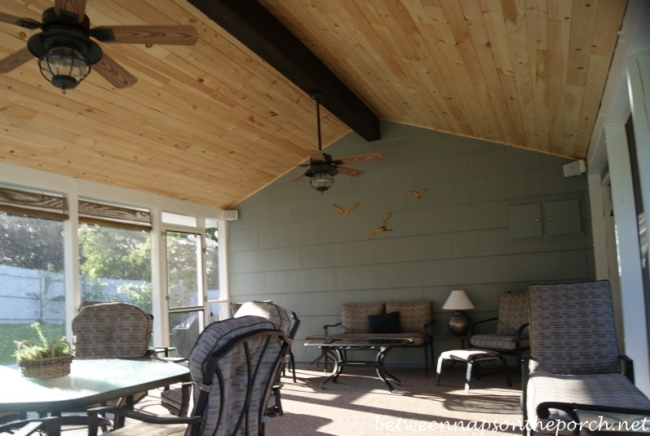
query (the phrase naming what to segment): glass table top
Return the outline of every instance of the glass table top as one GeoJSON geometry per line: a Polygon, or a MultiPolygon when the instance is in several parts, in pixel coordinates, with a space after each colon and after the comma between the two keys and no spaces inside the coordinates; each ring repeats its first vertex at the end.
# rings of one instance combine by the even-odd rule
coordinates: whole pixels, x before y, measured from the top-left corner
{"type": "Polygon", "coordinates": [[[7,366],[0,366],[0,378],[4,387],[0,392],[0,411],[53,411],[81,407],[114,398],[133,394],[150,389],[181,381],[189,380],[189,369],[185,366],[153,359],[139,359],[135,360],[119,359],[74,359],[71,364],[71,373],[67,376],[48,379],[27,378],[22,376],[19,369],[15,365],[7,366]]]}

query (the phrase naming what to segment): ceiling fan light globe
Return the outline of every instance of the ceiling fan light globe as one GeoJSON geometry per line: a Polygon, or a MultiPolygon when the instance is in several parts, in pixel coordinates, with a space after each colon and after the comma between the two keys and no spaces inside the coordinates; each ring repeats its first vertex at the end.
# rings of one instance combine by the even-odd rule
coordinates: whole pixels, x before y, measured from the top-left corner
{"type": "Polygon", "coordinates": [[[329,172],[325,171],[321,171],[314,174],[310,179],[311,187],[320,192],[324,192],[328,190],[332,186],[334,182],[334,178],[329,172]]]}
{"type": "Polygon", "coordinates": [[[90,67],[87,57],[82,53],[74,48],[66,46],[54,46],[47,51],[39,60],[39,67],[42,74],[52,85],[60,89],[73,89],[90,73],[90,67]]]}
{"type": "Polygon", "coordinates": [[[77,86],[78,82],[73,78],[69,76],[63,75],[57,75],[52,77],[51,84],[55,87],[62,90],[68,90],[73,89],[77,86]]]}

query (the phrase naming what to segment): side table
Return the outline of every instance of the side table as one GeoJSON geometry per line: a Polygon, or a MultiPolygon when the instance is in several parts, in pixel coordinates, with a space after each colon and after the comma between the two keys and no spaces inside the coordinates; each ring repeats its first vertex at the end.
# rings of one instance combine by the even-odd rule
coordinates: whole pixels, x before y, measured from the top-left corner
{"type": "Polygon", "coordinates": [[[460,341],[460,345],[461,345],[460,349],[466,349],[466,343],[467,335],[457,335],[449,333],[450,334],[445,335],[445,339],[455,339],[460,341]]]}

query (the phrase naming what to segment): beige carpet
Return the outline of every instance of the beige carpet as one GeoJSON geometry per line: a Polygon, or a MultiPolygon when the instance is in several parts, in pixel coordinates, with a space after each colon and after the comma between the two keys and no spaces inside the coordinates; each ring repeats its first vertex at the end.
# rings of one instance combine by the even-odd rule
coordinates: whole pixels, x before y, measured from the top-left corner
{"type": "MultiPolygon", "coordinates": [[[[321,369],[313,367],[309,371],[306,364],[298,364],[296,384],[288,374],[283,378],[282,401],[285,415],[272,418],[266,427],[266,436],[308,436],[312,435],[351,436],[378,435],[441,435],[472,436],[506,434],[521,434],[519,427],[521,416],[519,405],[520,391],[520,377],[512,374],[513,387],[508,387],[503,373],[484,376],[479,380],[473,380],[469,394],[464,392],[464,368],[444,368],[440,386],[435,386],[435,372],[425,379],[423,368],[389,367],[390,371],[403,382],[401,386],[395,385],[395,390],[391,394],[370,366],[352,367],[342,374],[337,383],[328,382],[323,390],[318,386],[326,376],[321,369]]],[[[156,415],[168,415],[167,411],[159,405],[158,391],[150,391],[150,395],[136,406],[156,415]]],[[[66,428],[63,436],[79,436],[87,434],[84,428],[66,428]]]]}
{"type": "Polygon", "coordinates": [[[404,382],[391,393],[376,375],[372,367],[353,367],[346,370],[337,383],[328,382],[323,390],[318,386],[325,377],[324,373],[316,368],[309,370],[299,365],[296,384],[290,377],[283,377],[284,386],[282,392],[284,416],[273,418],[267,426],[266,436],[315,435],[357,436],[366,435],[451,435],[465,436],[500,434],[521,434],[519,427],[522,418],[519,405],[520,397],[520,377],[512,374],[513,387],[508,387],[503,373],[488,375],[472,381],[470,393],[464,393],[464,368],[444,368],[440,386],[435,386],[435,373],[425,379],[423,369],[392,367],[390,371],[404,382]]]}

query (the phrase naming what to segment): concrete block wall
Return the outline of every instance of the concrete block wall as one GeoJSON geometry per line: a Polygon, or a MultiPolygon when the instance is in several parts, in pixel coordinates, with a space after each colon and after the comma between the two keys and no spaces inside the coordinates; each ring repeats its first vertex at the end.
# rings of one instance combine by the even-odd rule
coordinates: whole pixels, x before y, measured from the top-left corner
{"type": "MultiPolygon", "coordinates": [[[[296,182],[289,181],[299,173],[297,169],[238,205],[239,219],[228,224],[231,300],[237,302],[269,299],[296,312],[302,321],[293,350],[298,361],[312,361],[319,351],[301,346],[305,336],[321,334],[323,325],[338,323],[340,303],[433,300],[436,320],[436,353],[459,346],[458,341],[445,338],[450,313],[441,309],[451,289],[464,289],[477,309],[467,312],[474,321],[496,315],[499,294],[505,292],[524,292],[528,283],[587,280],[595,278],[586,176],[563,178],[562,168],[569,160],[492,143],[454,136],[400,124],[382,123],[382,140],[368,144],[352,132],[325,150],[335,158],[371,152],[382,152],[384,161],[351,165],[366,172],[358,178],[336,175],[333,187],[322,195],[311,188],[307,179],[296,182]],[[582,233],[565,236],[511,240],[508,230],[508,204],[567,197],[580,199],[582,233]],[[369,239],[371,230],[381,225],[383,216],[392,212],[388,227],[394,231],[369,239]],[[333,203],[345,208],[357,202],[360,206],[345,218],[333,209],[333,203]],[[406,194],[407,190],[429,188],[421,199],[406,194]]],[[[392,350],[386,361],[395,364],[423,364],[422,350],[392,350]]]]}

